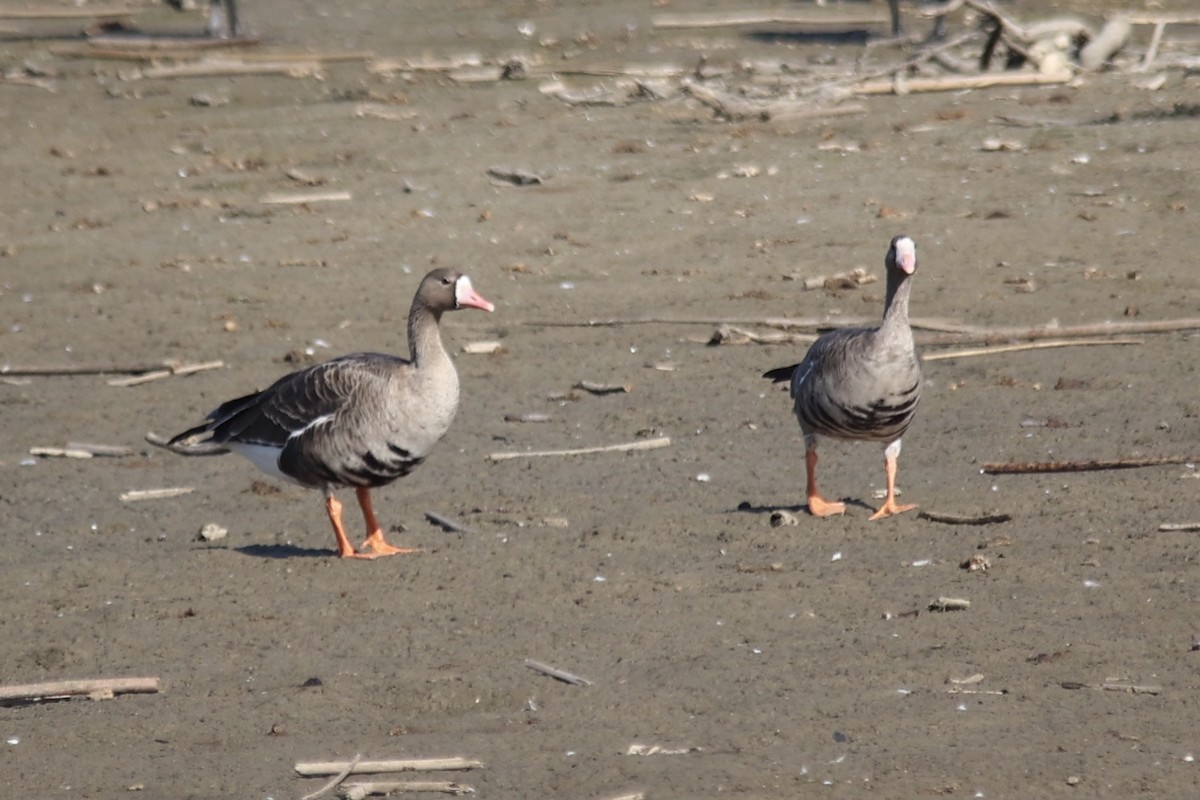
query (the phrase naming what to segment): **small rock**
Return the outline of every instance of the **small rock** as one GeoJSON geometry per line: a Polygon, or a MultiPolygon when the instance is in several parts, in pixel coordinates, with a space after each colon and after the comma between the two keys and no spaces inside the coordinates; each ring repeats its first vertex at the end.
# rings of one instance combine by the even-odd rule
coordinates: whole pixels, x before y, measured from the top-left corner
{"type": "Polygon", "coordinates": [[[225,538],[228,534],[228,529],[215,523],[207,523],[200,530],[198,536],[198,540],[209,542],[216,541],[225,538]]]}

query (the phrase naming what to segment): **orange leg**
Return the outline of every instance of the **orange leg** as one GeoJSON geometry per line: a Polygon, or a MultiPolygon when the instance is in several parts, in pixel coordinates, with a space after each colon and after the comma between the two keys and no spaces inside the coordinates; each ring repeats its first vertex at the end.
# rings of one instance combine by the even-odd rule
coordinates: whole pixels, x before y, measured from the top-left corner
{"type": "Polygon", "coordinates": [[[815,475],[818,457],[815,447],[806,447],[806,464],[807,484],[806,489],[808,509],[813,516],[820,517],[843,514],[845,510],[845,504],[841,502],[832,502],[823,498],[817,489],[815,475]]]}
{"type": "Polygon", "coordinates": [[[364,550],[370,549],[375,556],[383,555],[406,554],[420,552],[419,548],[404,548],[393,546],[385,541],[383,532],[374,513],[368,487],[360,487],[355,490],[368,533],[363,545],[364,550]]]}
{"type": "Polygon", "coordinates": [[[869,520],[874,520],[916,509],[917,504],[909,504],[901,505],[896,503],[895,494],[895,481],[897,470],[897,456],[888,452],[885,456],[885,464],[887,488],[886,498],[882,507],[871,516],[869,520]]]}
{"type": "Polygon", "coordinates": [[[337,540],[338,550],[338,557],[345,558],[374,559],[377,555],[356,552],[346,534],[342,521],[342,514],[343,504],[330,492],[326,493],[326,510],[337,540]]]}

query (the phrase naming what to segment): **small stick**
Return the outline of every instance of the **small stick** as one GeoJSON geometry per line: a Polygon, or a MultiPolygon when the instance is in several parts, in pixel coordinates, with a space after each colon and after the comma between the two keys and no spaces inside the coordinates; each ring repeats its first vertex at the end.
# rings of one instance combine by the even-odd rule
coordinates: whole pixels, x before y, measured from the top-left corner
{"type": "Polygon", "coordinates": [[[632,390],[632,386],[627,384],[606,384],[590,381],[582,381],[576,384],[574,388],[581,389],[595,395],[604,395],[618,393],[630,393],[632,390]]]}
{"type": "Polygon", "coordinates": [[[302,797],[301,800],[312,800],[323,795],[337,786],[348,776],[357,764],[361,761],[362,756],[361,753],[354,756],[354,757],[344,770],[333,777],[330,781],[320,788],[302,797]]]}
{"type": "Polygon", "coordinates": [[[73,448],[45,447],[34,446],[29,448],[29,454],[41,457],[56,457],[76,459],[89,459],[93,457],[93,453],[80,449],[73,448]]]}
{"type": "Polygon", "coordinates": [[[930,602],[928,606],[929,610],[934,611],[940,611],[965,610],[970,607],[970,601],[966,599],[944,597],[940,597],[935,600],[930,602]]]}
{"type": "Polygon", "coordinates": [[[1200,462],[1200,455],[1190,456],[1167,456],[1129,457],[1104,460],[986,463],[982,465],[981,472],[985,474],[1012,474],[1053,473],[1135,468],[1176,464],[1200,462]]]}
{"type": "Polygon", "coordinates": [[[850,88],[851,93],[863,95],[922,93],[1013,86],[1026,86],[1060,84],[1068,82],[1074,77],[1069,68],[1064,70],[1047,74],[1031,72],[1027,73],[994,73],[965,76],[950,76],[931,78],[903,78],[899,76],[894,80],[869,81],[850,88]]]}
{"type": "Polygon", "coordinates": [[[111,445],[77,442],[68,442],[66,446],[67,450],[75,450],[87,452],[94,456],[117,457],[125,457],[133,454],[134,450],[128,446],[111,445]]]}
{"type": "Polygon", "coordinates": [[[730,12],[702,13],[667,13],[656,15],[652,20],[652,26],[656,28],[698,28],[731,27],[772,24],[827,25],[839,27],[845,27],[872,24],[881,24],[887,21],[882,15],[856,16],[813,14],[801,12],[791,13],[776,11],[763,12],[747,11],[730,12]]]}
{"type": "Polygon", "coordinates": [[[168,488],[164,488],[141,490],[132,490],[125,492],[120,495],[121,500],[127,502],[133,502],[147,500],[167,499],[184,495],[194,491],[194,487],[172,487],[168,488]]]}
{"type": "Polygon", "coordinates": [[[308,62],[286,62],[282,63],[266,62],[223,61],[213,60],[208,61],[148,67],[141,70],[140,77],[144,79],[166,79],[184,77],[212,77],[263,74],[281,74],[291,77],[309,77],[321,73],[321,64],[315,60],[308,62]]]}
{"type": "Polygon", "coordinates": [[[523,412],[521,413],[515,413],[505,414],[503,418],[505,422],[530,423],[545,423],[553,421],[553,417],[549,414],[538,412],[523,412]]]}
{"type": "Polygon", "coordinates": [[[970,348],[927,354],[922,356],[923,362],[992,355],[1033,350],[1080,346],[1123,345],[1139,345],[1143,343],[1140,339],[1125,339],[1090,339],[1068,340],[1046,340],[1016,344],[987,346],[976,348],[970,348]]]}
{"type": "Polygon", "coordinates": [[[97,365],[19,366],[0,366],[0,374],[19,376],[65,376],[88,375],[123,374],[137,375],[156,371],[164,368],[161,363],[149,365],[131,365],[127,366],[115,365],[97,365]]]}
{"type": "Polygon", "coordinates": [[[1157,55],[1166,26],[1166,23],[1160,21],[1155,24],[1151,40],[1149,44],[1143,60],[1136,68],[1139,71],[1145,71],[1150,69],[1157,55]]]}
{"type": "Polygon", "coordinates": [[[157,677],[136,677],[134,678],[105,678],[55,681],[31,684],[0,686],[0,704],[16,701],[53,699],[84,695],[100,698],[104,698],[123,693],[155,693],[159,691],[161,680],[157,677]]]}
{"type": "MultiPolygon", "coordinates": [[[[461,757],[447,757],[443,758],[400,759],[360,761],[350,770],[350,774],[420,771],[465,770],[484,767],[482,762],[461,757]]],[[[331,775],[339,773],[350,764],[345,761],[333,761],[331,762],[297,762],[293,768],[299,775],[306,776],[331,775]]]]}
{"type": "Polygon", "coordinates": [[[180,455],[191,456],[203,456],[220,455],[230,452],[225,446],[209,441],[192,444],[177,443],[173,444],[166,438],[153,432],[147,432],[144,438],[149,443],[180,455]]]}
{"type": "Polygon", "coordinates": [[[212,361],[174,366],[127,378],[109,379],[106,384],[116,387],[128,387],[168,377],[189,375],[198,372],[221,368],[226,365],[221,359],[212,361]]]}
{"type": "Polygon", "coordinates": [[[339,201],[347,201],[353,199],[350,191],[328,191],[326,192],[292,193],[270,193],[261,198],[259,202],[265,204],[295,205],[316,202],[339,201]]]}
{"type": "Polygon", "coordinates": [[[393,793],[418,792],[435,792],[456,795],[473,794],[476,790],[471,786],[452,781],[383,781],[381,782],[358,782],[344,785],[341,789],[342,796],[349,800],[360,800],[371,795],[385,795],[393,793]]]}
{"type": "Polygon", "coordinates": [[[425,511],[426,518],[431,522],[448,531],[467,534],[474,534],[478,532],[462,524],[448,518],[433,511],[425,511]]]}
{"type": "Polygon", "coordinates": [[[1134,694],[1146,694],[1157,695],[1162,693],[1162,687],[1155,685],[1144,685],[1117,683],[1110,683],[1092,684],[1081,682],[1065,681],[1060,683],[1061,687],[1068,690],[1087,689],[1093,689],[1109,691],[1116,691],[1134,694]]]}
{"type": "Polygon", "coordinates": [[[492,453],[487,458],[492,461],[500,461],[519,458],[582,455],[600,453],[634,451],[662,448],[670,445],[670,438],[665,436],[652,439],[642,440],[629,443],[571,449],[500,453],[492,453]]]}
{"type": "Polygon", "coordinates": [[[587,686],[592,685],[592,682],[573,673],[562,670],[532,659],[525,659],[524,666],[532,670],[572,685],[587,686]]]}
{"type": "Polygon", "coordinates": [[[97,18],[110,19],[133,16],[138,10],[127,7],[88,7],[73,9],[40,7],[42,8],[12,9],[0,9],[0,19],[15,20],[29,20],[46,19],[50,20],[67,19],[90,19],[97,18]]]}
{"type": "Polygon", "coordinates": [[[1200,522],[1193,522],[1189,523],[1163,523],[1158,526],[1158,531],[1169,532],[1175,532],[1200,531],[1200,522]]]}
{"type": "Polygon", "coordinates": [[[975,516],[967,516],[935,512],[926,510],[920,510],[917,517],[940,523],[956,525],[985,525],[1003,523],[1012,520],[1011,514],[1003,513],[987,514],[975,516]]]}

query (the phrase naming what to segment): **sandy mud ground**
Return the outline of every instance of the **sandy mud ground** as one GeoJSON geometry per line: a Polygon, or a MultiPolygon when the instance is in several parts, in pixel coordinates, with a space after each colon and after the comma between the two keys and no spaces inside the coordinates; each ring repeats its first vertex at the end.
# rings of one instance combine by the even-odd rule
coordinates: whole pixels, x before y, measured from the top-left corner
{"type": "MultiPolygon", "coordinates": [[[[829,442],[822,451],[822,486],[850,503],[845,517],[817,521],[803,513],[803,445],[785,393],[758,376],[803,355],[804,344],[706,345],[721,320],[768,334],[765,318],[876,319],[883,285],[805,291],[802,279],[861,267],[878,276],[889,237],[906,231],[920,247],[912,316],[956,325],[1029,326],[1176,320],[1198,316],[1195,76],[1176,69],[1153,91],[1125,72],[1096,75],[1072,85],[866,98],[864,114],[788,122],[724,121],[690,98],[576,107],[538,92],[539,79],[461,84],[439,73],[372,75],[362,60],[328,63],[320,75],[134,79],[132,62],[54,56],[55,40],[9,35],[0,47],[3,68],[47,67],[57,91],[0,84],[0,362],[12,366],[124,366],[223,359],[225,368],[118,388],[108,375],[5,377],[0,386],[0,674],[5,684],[102,676],[160,676],[161,693],[0,707],[0,795],[16,798],[298,798],[320,785],[293,772],[297,760],[465,756],[485,766],[448,776],[492,798],[687,797],[1193,797],[1197,787],[1200,569],[1196,533],[1159,531],[1159,524],[1200,521],[1200,481],[1194,464],[1043,475],[983,475],[981,463],[1200,455],[1199,339],[1192,328],[1131,337],[1138,343],[1031,351],[927,362],[923,404],[900,461],[902,498],[940,515],[1010,514],[1012,521],[981,527],[940,523],[914,513],[868,523],[883,476],[879,447],[829,442]],[[419,276],[434,265],[461,265],[498,311],[449,315],[443,327],[452,346],[496,339],[500,353],[457,356],[464,400],[453,429],[421,470],[375,495],[380,517],[423,554],[365,563],[337,561],[319,494],[272,483],[238,458],[186,459],[145,445],[143,434],[182,431],[223,400],[262,386],[308,359],[365,349],[405,352],[404,318],[419,276]],[[621,443],[659,436],[671,446],[640,452],[488,461],[488,454],[621,443]],[[84,441],[132,447],[126,458],[32,458],[28,449],[84,441]],[[349,192],[349,199],[294,205],[262,203],[271,192],[349,192]],[[488,176],[494,165],[538,173],[545,182],[518,188],[488,176]],[[588,678],[573,687],[525,668],[531,657],[588,678]],[[172,500],[122,501],[125,491],[193,486],[172,500]],[[936,597],[968,598],[967,611],[928,612],[936,597]],[[572,388],[584,380],[631,388],[601,396],[572,388]],[[453,534],[427,522],[429,510],[472,529],[453,534]],[[206,522],[229,529],[222,541],[197,540],[206,522]],[[659,321],[573,328],[589,319],[659,321]],[[777,509],[795,514],[797,526],[771,526],[777,509]],[[978,554],[991,568],[970,573],[959,565],[978,554]],[[667,751],[632,756],[635,743],[667,751]]],[[[408,58],[522,52],[575,64],[732,63],[751,58],[854,68],[864,37],[758,35],[741,29],[657,31],[655,13],[730,7],[726,4],[246,1],[244,18],[267,52],[361,52],[408,58]]],[[[198,31],[203,20],[152,7],[134,21],[145,29],[198,31]]]]}

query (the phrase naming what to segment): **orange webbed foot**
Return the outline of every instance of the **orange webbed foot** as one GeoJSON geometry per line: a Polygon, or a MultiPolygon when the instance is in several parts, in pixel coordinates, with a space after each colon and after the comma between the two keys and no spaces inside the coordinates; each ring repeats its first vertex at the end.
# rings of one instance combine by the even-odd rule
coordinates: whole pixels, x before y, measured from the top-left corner
{"type": "Polygon", "coordinates": [[[913,510],[918,508],[917,504],[907,504],[901,505],[896,503],[894,497],[886,499],[888,500],[868,519],[873,520],[880,519],[913,510]]]}
{"type": "Polygon", "coordinates": [[[813,516],[818,517],[824,517],[844,514],[846,505],[842,502],[834,502],[828,501],[819,495],[810,495],[807,500],[809,513],[813,516]]]}
{"type": "Polygon", "coordinates": [[[386,542],[381,529],[376,529],[364,541],[359,554],[361,556],[372,558],[391,555],[419,553],[421,548],[403,547],[398,547],[386,542]],[[367,550],[371,553],[362,553],[367,550]]]}

